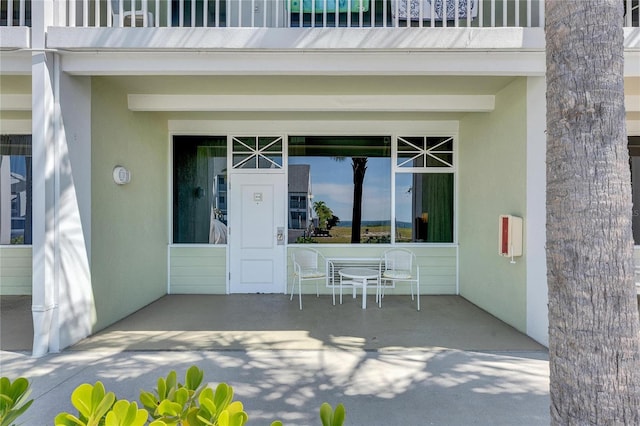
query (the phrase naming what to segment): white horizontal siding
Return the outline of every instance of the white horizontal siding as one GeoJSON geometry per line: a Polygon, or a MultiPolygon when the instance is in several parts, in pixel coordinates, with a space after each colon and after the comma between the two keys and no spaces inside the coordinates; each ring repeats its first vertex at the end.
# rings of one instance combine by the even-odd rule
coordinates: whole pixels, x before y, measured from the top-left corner
{"type": "Polygon", "coordinates": [[[222,246],[200,247],[182,247],[177,246],[169,248],[169,275],[170,279],[169,294],[226,294],[226,247],[222,246]]]}
{"type": "Polygon", "coordinates": [[[18,247],[14,246],[8,247],[0,247],[0,295],[32,295],[32,251],[31,247],[18,247]]]}
{"type": "MultiPolygon", "coordinates": [[[[456,247],[452,246],[402,246],[413,251],[416,255],[420,270],[420,286],[421,294],[457,294],[457,262],[456,247]]],[[[312,247],[318,250],[325,256],[329,258],[379,258],[388,247],[372,245],[362,246],[333,246],[313,245],[312,247]]],[[[288,291],[290,291],[293,280],[293,268],[291,260],[291,251],[295,250],[296,246],[289,246],[287,270],[288,291]]],[[[396,289],[387,291],[386,294],[409,294],[410,289],[408,285],[399,285],[396,289]]],[[[315,281],[303,282],[303,293],[315,293],[315,281]]],[[[320,294],[331,294],[332,290],[321,284],[320,289],[320,294]]]]}

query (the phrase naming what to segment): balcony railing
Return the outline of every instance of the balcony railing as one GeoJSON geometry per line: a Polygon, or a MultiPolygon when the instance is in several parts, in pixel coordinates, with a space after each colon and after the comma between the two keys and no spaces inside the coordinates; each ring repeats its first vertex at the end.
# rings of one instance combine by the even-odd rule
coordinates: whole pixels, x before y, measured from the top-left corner
{"type": "MultiPolygon", "coordinates": [[[[536,27],[544,27],[544,0],[538,0],[52,0],[56,26],[75,27],[264,27],[272,28],[293,27],[536,27]]],[[[44,0],[0,0],[0,26],[31,26],[31,5],[44,0]]],[[[625,7],[624,27],[639,27],[640,13],[639,0],[621,0],[625,7]]]]}

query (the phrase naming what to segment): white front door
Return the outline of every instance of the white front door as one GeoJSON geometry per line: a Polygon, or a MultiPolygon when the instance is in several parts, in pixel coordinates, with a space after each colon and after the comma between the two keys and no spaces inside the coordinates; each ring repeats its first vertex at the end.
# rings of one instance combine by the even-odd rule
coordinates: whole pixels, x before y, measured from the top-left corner
{"type": "Polygon", "coordinates": [[[285,212],[287,188],[284,173],[261,173],[257,171],[233,173],[230,178],[228,221],[229,227],[229,241],[230,293],[286,293],[285,273],[286,269],[285,243],[286,239],[286,216],[285,212]]]}

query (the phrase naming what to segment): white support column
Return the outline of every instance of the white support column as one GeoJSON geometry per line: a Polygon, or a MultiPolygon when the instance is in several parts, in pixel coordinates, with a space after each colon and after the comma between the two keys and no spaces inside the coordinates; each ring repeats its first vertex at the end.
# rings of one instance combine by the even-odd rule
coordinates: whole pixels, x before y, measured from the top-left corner
{"type": "Polygon", "coordinates": [[[55,236],[54,179],[55,160],[54,156],[55,136],[55,116],[53,72],[54,55],[45,51],[46,29],[53,21],[53,7],[52,0],[44,0],[32,3],[32,140],[33,178],[32,205],[33,228],[32,249],[33,256],[32,267],[32,306],[34,331],[33,356],[40,356],[59,349],[56,339],[57,335],[57,296],[55,276],[56,264],[55,236]]]}
{"type": "Polygon", "coordinates": [[[546,242],[546,99],[546,82],[544,77],[529,77],[527,83],[527,106],[526,205],[526,263],[526,288],[527,334],[540,343],[548,346],[548,304],[546,254],[545,248],[546,242]]]}
{"type": "Polygon", "coordinates": [[[32,103],[33,209],[33,236],[32,247],[33,259],[32,306],[34,331],[33,356],[42,356],[49,352],[57,352],[90,334],[96,317],[90,269],[91,209],[91,86],[89,78],[61,75],[60,56],[46,50],[44,33],[53,20],[53,0],[42,0],[33,4],[32,103]],[[65,124],[64,116],[69,118],[65,124]]]}

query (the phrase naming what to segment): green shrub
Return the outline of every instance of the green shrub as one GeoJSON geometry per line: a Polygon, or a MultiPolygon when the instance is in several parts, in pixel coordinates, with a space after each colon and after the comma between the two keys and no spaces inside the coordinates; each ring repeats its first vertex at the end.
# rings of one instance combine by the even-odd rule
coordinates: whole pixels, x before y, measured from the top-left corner
{"type": "Polygon", "coordinates": [[[26,401],[31,391],[29,381],[23,377],[18,378],[12,383],[8,377],[0,377],[0,426],[10,426],[14,424],[13,422],[29,408],[33,402],[33,400],[26,401]]]}
{"type": "MultiPolygon", "coordinates": [[[[77,415],[65,412],[59,413],[54,420],[54,426],[243,426],[249,419],[241,402],[233,400],[233,388],[225,383],[221,383],[214,389],[203,384],[204,371],[193,365],[186,371],[184,384],[178,383],[176,371],[172,371],[164,378],[159,378],[153,392],[142,390],[140,394],[140,400],[144,408],[138,408],[137,403],[124,400],[118,400],[113,392],[106,392],[104,385],[99,380],[93,385],[86,383],[80,385],[72,392],[71,403],[78,412],[77,415]]],[[[0,426],[14,426],[13,422],[31,406],[33,400],[26,401],[30,393],[28,379],[19,378],[12,382],[4,376],[0,380],[0,426]]],[[[345,418],[344,406],[340,403],[334,411],[328,403],[323,403],[320,409],[320,418],[323,426],[342,426],[345,418]]],[[[283,426],[282,421],[274,421],[270,426],[283,426]]]]}

